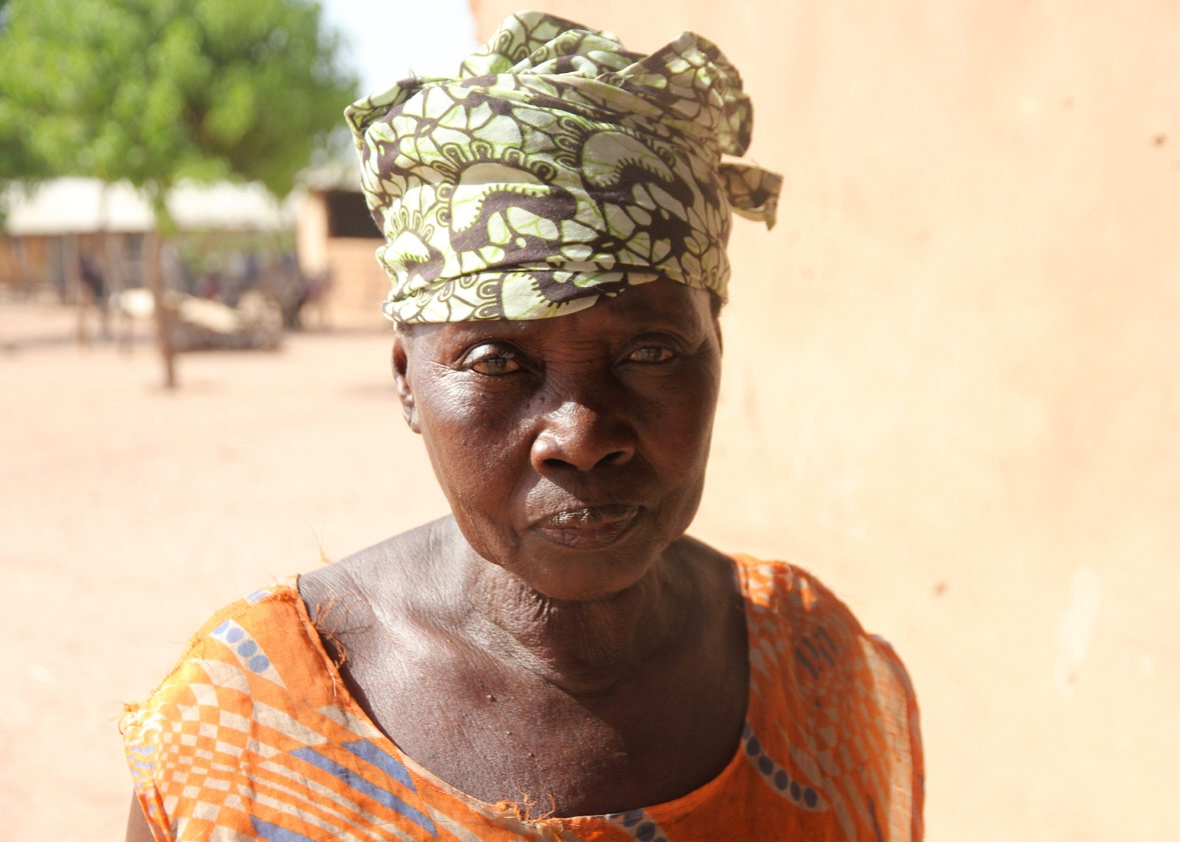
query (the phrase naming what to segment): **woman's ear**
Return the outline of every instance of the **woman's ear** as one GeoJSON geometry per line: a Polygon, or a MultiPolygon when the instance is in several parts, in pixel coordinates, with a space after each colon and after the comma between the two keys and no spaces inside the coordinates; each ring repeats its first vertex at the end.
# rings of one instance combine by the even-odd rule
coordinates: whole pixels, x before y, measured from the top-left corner
{"type": "Polygon", "coordinates": [[[410,429],[415,433],[421,433],[417,420],[413,395],[408,370],[408,339],[400,329],[395,335],[392,350],[392,370],[399,399],[402,406],[403,416],[410,429]]]}

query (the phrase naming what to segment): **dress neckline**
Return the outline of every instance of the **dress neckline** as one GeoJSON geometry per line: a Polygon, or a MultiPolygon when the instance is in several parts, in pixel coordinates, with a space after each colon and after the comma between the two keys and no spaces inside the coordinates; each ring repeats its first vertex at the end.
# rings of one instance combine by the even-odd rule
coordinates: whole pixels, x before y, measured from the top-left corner
{"type": "MultiPolygon", "coordinates": [[[[422,784],[464,803],[475,811],[500,822],[517,823],[527,827],[573,827],[589,824],[613,823],[642,811],[657,822],[667,821],[695,810],[718,793],[735,774],[743,759],[745,740],[740,738],[728,763],[714,778],[697,788],[672,800],[616,813],[555,817],[525,818],[510,804],[490,804],[472,796],[421,766],[378,726],[351,694],[335,661],[327,651],[300,593],[297,575],[291,587],[296,597],[294,601],[299,619],[334,685],[337,704],[370,729],[378,746],[398,759],[422,784]]],[[[750,608],[751,600],[748,563],[742,556],[725,554],[735,570],[746,622],[747,694],[745,725],[747,730],[755,704],[754,671],[751,664],[752,646],[750,608]]]]}

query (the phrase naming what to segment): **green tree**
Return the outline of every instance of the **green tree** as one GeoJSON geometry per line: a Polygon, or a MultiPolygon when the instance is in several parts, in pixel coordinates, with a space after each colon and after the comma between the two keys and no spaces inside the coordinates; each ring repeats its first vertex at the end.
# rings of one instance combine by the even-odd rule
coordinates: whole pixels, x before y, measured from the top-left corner
{"type": "MultiPolygon", "coordinates": [[[[158,233],[167,237],[173,229],[165,201],[168,192],[180,179],[208,182],[221,179],[259,181],[278,197],[290,192],[297,176],[341,124],[341,111],[356,95],[357,79],[340,67],[338,35],[323,28],[319,3],[309,0],[0,0],[0,180],[72,175],[96,177],[108,183],[128,181],[144,193],[156,213],[158,233]]],[[[166,324],[161,320],[159,334],[169,387],[176,383],[166,324]]],[[[148,258],[148,272],[157,296],[157,313],[167,319],[159,297],[158,260],[148,258]]]]}
{"type": "MultiPolygon", "coordinates": [[[[45,162],[32,152],[20,121],[21,112],[5,99],[3,80],[0,76],[0,227],[3,223],[6,209],[3,188],[6,183],[17,179],[28,182],[34,182],[45,175],[45,162]]],[[[9,0],[0,0],[0,44],[5,44],[9,15],[9,0]]],[[[0,74],[7,72],[3,69],[6,64],[4,56],[0,54],[0,74]]]]}

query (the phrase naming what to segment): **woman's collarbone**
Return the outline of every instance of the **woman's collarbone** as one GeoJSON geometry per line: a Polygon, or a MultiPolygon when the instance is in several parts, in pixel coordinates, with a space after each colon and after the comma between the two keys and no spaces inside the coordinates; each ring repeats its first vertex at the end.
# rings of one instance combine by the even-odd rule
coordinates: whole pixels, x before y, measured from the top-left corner
{"type": "Polygon", "coordinates": [[[470,655],[451,652],[444,656],[435,648],[430,659],[433,671],[412,668],[369,678],[385,682],[385,687],[368,694],[375,723],[416,763],[462,792],[485,802],[516,801],[520,793],[562,816],[609,812],[628,800],[631,807],[653,804],[683,795],[715,777],[735,750],[742,704],[723,706],[740,717],[720,732],[733,731],[733,740],[701,738],[718,730],[716,700],[683,684],[681,693],[670,676],[646,675],[596,694],[573,694],[532,672],[486,656],[486,662],[471,663],[470,655]]]}

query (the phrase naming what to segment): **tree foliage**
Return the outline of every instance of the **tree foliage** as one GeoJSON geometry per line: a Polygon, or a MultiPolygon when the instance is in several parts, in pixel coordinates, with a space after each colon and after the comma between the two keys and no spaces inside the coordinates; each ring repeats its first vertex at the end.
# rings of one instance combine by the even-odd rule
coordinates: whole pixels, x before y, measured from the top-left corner
{"type": "MultiPolygon", "coordinates": [[[[206,182],[222,179],[258,180],[279,197],[290,191],[299,172],[342,124],[341,109],[355,97],[357,81],[338,66],[338,37],[321,29],[319,4],[313,0],[0,0],[0,181],[27,181],[56,176],[90,176],[111,183],[126,180],[146,194],[155,212],[158,230],[166,236],[172,228],[165,199],[170,188],[183,178],[206,182]]],[[[159,345],[169,388],[175,385],[168,310],[164,306],[157,251],[143,261],[155,302],[159,345]]],[[[159,238],[150,239],[151,249],[159,249],[159,238]]]]}
{"type": "Polygon", "coordinates": [[[159,202],[168,188],[182,178],[205,182],[226,178],[260,181],[280,197],[290,191],[297,174],[341,123],[340,112],[356,93],[356,79],[340,68],[337,36],[322,29],[319,3],[303,0],[5,0],[0,11],[0,179],[70,175],[93,176],[108,182],[127,180],[159,202]]]}

